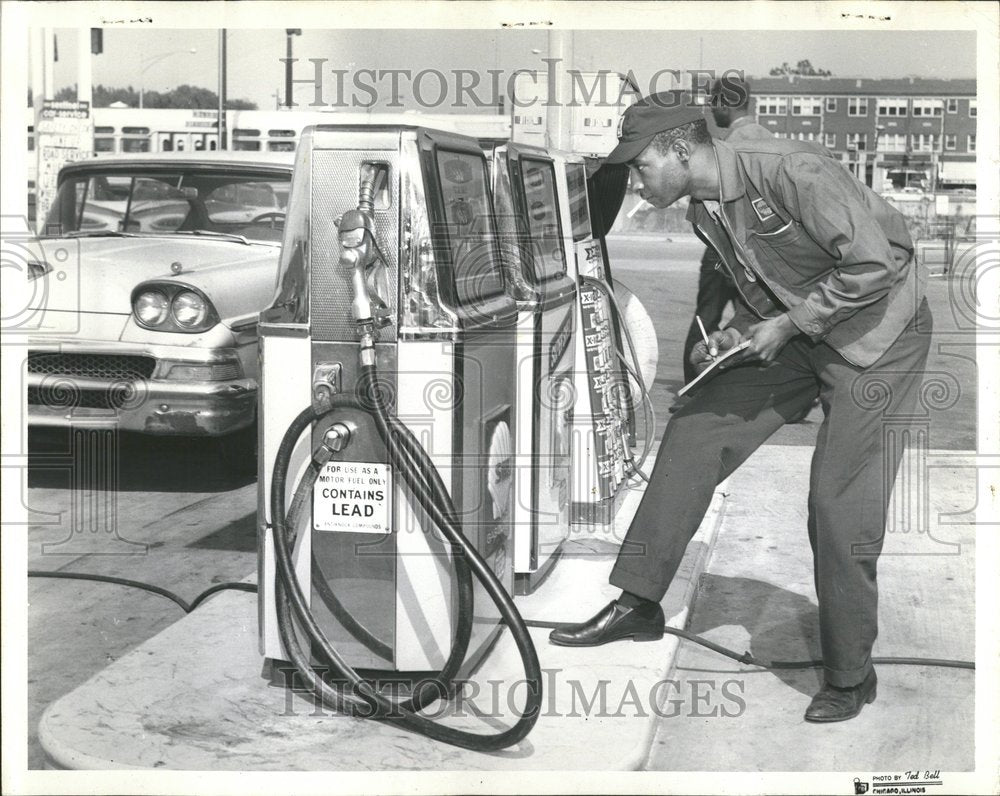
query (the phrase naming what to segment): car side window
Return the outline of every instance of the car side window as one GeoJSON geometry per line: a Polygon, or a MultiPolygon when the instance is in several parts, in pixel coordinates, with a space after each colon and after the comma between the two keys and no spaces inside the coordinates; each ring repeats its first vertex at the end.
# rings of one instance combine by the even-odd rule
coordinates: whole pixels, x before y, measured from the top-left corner
{"type": "Polygon", "coordinates": [[[206,194],[204,202],[208,222],[214,230],[232,232],[254,238],[280,240],[285,218],[285,207],[279,198],[278,187],[287,190],[287,185],[265,180],[240,180],[219,185],[206,194]]]}

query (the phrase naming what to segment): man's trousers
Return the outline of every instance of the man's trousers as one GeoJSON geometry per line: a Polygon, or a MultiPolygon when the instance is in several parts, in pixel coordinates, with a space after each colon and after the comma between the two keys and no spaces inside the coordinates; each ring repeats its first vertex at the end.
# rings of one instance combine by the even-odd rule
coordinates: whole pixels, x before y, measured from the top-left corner
{"type": "MultiPolygon", "coordinates": [[[[829,346],[798,337],[789,342],[770,365],[755,363],[734,367],[713,377],[674,415],[666,428],[647,489],[624,541],[610,579],[619,588],[651,600],[661,600],[709,506],[715,487],[738,467],[783,424],[799,416],[819,396],[824,414],[812,462],[808,506],[808,531],[814,557],[814,575],[819,607],[820,638],[827,682],[844,688],[860,683],[871,669],[870,653],[877,634],[876,561],[881,550],[890,493],[902,453],[900,445],[885,445],[886,418],[912,415],[917,402],[930,341],[932,319],[925,299],[915,317],[884,355],[869,368],[854,367],[829,346]]],[[[767,535],[766,518],[762,518],[761,535],[767,535]]]]}
{"type": "MultiPolygon", "coordinates": [[[[714,249],[707,247],[700,262],[698,286],[695,307],[695,315],[700,318],[708,333],[719,330],[726,305],[731,301],[739,301],[739,295],[735,286],[725,272],[719,268],[720,260],[714,249]]],[[[685,384],[694,379],[698,372],[690,362],[690,355],[695,345],[703,339],[696,318],[692,317],[683,350],[683,369],[685,384]]]]}

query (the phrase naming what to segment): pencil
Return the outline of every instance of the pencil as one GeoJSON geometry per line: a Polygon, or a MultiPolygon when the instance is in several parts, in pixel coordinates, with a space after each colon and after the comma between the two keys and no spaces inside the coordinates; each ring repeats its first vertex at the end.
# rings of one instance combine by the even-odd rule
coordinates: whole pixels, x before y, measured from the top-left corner
{"type": "Polygon", "coordinates": [[[713,353],[712,346],[710,342],[705,328],[699,316],[696,313],[696,320],[700,329],[704,341],[708,350],[709,356],[715,357],[717,353],[713,353]]]}

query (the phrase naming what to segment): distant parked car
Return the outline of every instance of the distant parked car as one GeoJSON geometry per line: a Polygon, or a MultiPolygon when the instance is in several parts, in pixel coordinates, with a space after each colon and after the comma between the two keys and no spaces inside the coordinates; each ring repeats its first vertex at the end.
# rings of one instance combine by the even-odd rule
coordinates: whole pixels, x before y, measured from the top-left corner
{"type": "Polygon", "coordinates": [[[27,382],[29,426],[69,426],[109,419],[122,431],[217,438],[225,461],[237,469],[252,467],[258,381],[257,316],[273,297],[293,158],[292,154],[200,153],[101,157],[69,164],[60,171],[58,193],[37,242],[45,261],[29,264],[29,279],[46,280],[34,292],[45,315],[41,330],[29,346],[27,382]]]}

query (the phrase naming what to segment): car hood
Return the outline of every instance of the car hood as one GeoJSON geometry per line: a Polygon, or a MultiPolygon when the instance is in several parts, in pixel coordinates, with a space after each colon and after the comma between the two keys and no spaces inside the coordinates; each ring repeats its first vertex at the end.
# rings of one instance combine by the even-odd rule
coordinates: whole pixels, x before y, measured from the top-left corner
{"type": "Polygon", "coordinates": [[[198,287],[213,301],[221,319],[260,309],[273,289],[280,250],[278,245],[258,244],[245,245],[237,241],[171,235],[128,238],[48,238],[38,241],[45,260],[42,289],[33,290],[38,309],[131,315],[131,294],[136,285],[152,280],[184,283],[198,287]],[[175,275],[170,267],[180,262],[181,272],[175,275]],[[263,298],[256,297],[262,291],[263,298]]]}

